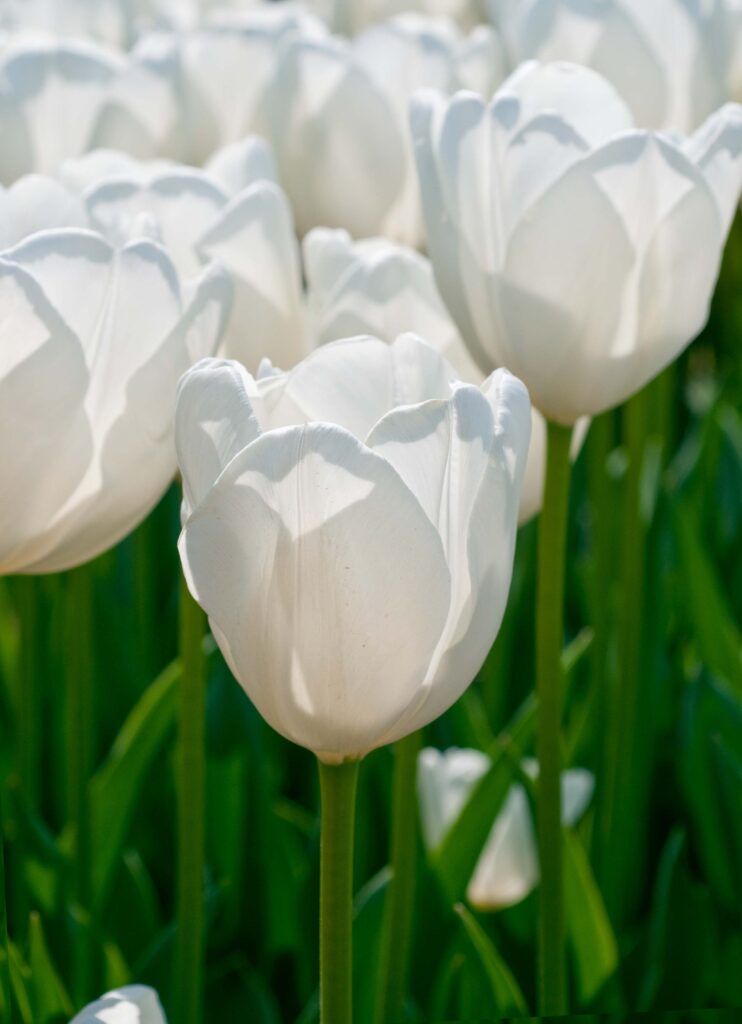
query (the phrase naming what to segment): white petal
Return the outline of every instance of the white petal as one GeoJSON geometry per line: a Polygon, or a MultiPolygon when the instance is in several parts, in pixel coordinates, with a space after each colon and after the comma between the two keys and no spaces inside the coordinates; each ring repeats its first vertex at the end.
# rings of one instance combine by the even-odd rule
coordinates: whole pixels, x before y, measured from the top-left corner
{"type": "Polygon", "coordinates": [[[440,534],[452,581],[452,598],[449,616],[419,704],[409,711],[417,729],[437,717],[461,695],[479,670],[498,632],[506,604],[512,571],[521,483],[527,456],[530,433],[530,405],[525,387],[503,369],[486,381],[481,392],[472,386],[460,385],[447,402],[429,402],[415,408],[394,410],[377,425],[367,443],[391,462],[416,496],[440,534]]]}
{"type": "Polygon", "coordinates": [[[378,233],[383,220],[403,187],[407,168],[405,139],[385,94],[339,41],[303,38],[288,43],[280,61],[272,95],[271,117],[275,130],[272,141],[276,151],[281,177],[292,202],[300,236],[315,226],[346,227],[356,238],[378,233]],[[358,131],[361,110],[363,131],[358,131]]]}
{"type": "Polygon", "coordinates": [[[50,524],[82,480],[93,456],[93,440],[84,404],[88,386],[88,372],[80,343],[50,304],[36,282],[20,268],[0,259],[0,445],[0,477],[3,497],[0,506],[0,575],[24,571],[43,549],[50,524]]]}
{"type": "Polygon", "coordinates": [[[8,189],[0,189],[0,249],[10,248],[32,234],[42,230],[67,227],[88,227],[88,219],[84,206],[79,198],[54,179],[35,175],[29,175],[19,179],[8,189]]]}
{"type": "Polygon", "coordinates": [[[443,752],[427,747],[418,756],[417,769],[417,786],[423,836],[428,849],[433,850],[438,847],[461,812],[475,785],[487,771],[491,760],[479,750],[451,748],[443,752]]]}
{"type": "Polygon", "coordinates": [[[107,994],[81,1011],[69,1024],[133,1024],[166,1024],[166,1019],[156,992],[144,986],[130,986],[107,994]]]}
{"type": "Polygon", "coordinates": [[[410,331],[425,339],[447,358],[462,379],[480,383],[482,378],[467,352],[437,291],[429,261],[413,250],[381,238],[354,242],[347,232],[315,228],[304,240],[304,259],[308,285],[308,310],[313,341],[318,344],[356,335],[369,334],[391,343],[401,334],[410,331]]]}
{"type": "Polygon", "coordinates": [[[263,139],[255,135],[227,145],[221,148],[211,156],[205,165],[205,169],[222,187],[231,198],[249,186],[259,181],[271,181],[278,184],[278,174],[271,146],[263,139]]]}
{"type": "Polygon", "coordinates": [[[449,580],[438,535],[407,488],[387,463],[336,426],[314,425],[264,434],[235,457],[183,529],[180,548],[190,588],[208,614],[231,668],[265,719],[282,734],[333,761],[360,756],[376,746],[417,693],[444,621],[450,597],[449,580]]]}
{"type": "Polygon", "coordinates": [[[538,883],[539,871],[535,832],[526,794],[522,786],[516,785],[511,788],[503,808],[488,839],[467,889],[467,897],[472,905],[480,909],[495,910],[516,904],[525,898],[538,883]]]}
{"type": "Polygon", "coordinates": [[[279,365],[290,367],[304,355],[300,261],[290,205],[281,189],[271,182],[263,181],[249,187],[233,199],[200,237],[196,248],[202,258],[216,259],[229,270],[235,283],[235,303],[228,336],[225,343],[225,355],[238,359],[251,370],[256,369],[262,357],[268,357],[279,365]]]}
{"type": "Polygon", "coordinates": [[[344,340],[320,347],[288,374],[258,382],[258,393],[253,399],[253,407],[263,430],[303,422],[321,421],[335,423],[363,440],[382,417],[397,406],[415,404],[428,399],[446,397],[450,394],[451,369],[436,351],[415,336],[405,334],[390,345],[375,338],[363,337],[344,340]]]}
{"type": "Polygon", "coordinates": [[[238,363],[205,358],[197,364],[180,380],[177,393],[175,427],[176,452],[183,480],[186,515],[198,506],[232,458],[259,435],[259,428],[249,402],[246,370],[238,363]]]}
{"type": "Polygon", "coordinates": [[[115,244],[122,245],[139,235],[139,226],[143,217],[150,217],[156,226],[157,238],[167,250],[181,275],[191,275],[201,268],[196,248],[196,242],[227,204],[227,195],[203,173],[183,168],[154,176],[146,183],[124,178],[106,182],[87,192],[85,199],[93,227],[115,244]]]}
{"type": "Polygon", "coordinates": [[[728,232],[739,202],[742,185],[742,107],[737,104],[727,104],[710,117],[686,143],[684,150],[690,159],[697,165],[711,189],[717,203],[724,232],[728,232]]]}

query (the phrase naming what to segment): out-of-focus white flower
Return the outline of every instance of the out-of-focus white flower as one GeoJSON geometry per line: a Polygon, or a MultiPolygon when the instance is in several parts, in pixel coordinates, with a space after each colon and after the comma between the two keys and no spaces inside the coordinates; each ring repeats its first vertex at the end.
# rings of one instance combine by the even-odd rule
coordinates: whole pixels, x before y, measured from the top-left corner
{"type": "Polygon", "coordinates": [[[177,116],[171,81],[156,61],[135,51],[125,56],[86,42],[24,41],[22,37],[8,45],[0,55],[0,173],[0,181],[7,184],[30,172],[54,173],[65,158],[77,156],[95,147],[118,148],[143,158],[161,153],[177,116]]]}
{"type": "Polygon", "coordinates": [[[431,17],[451,19],[462,31],[470,31],[484,20],[484,4],[477,0],[311,0],[310,6],[330,25],[333,31],[349,36],[355,36],[369,26],[392,18],[398,15],[412,12],[431,17]]]}
{"type": "Polygon", "coordinates": [[[271,134],[265,107],[267,91],[274,77],[284,41],[299,33],[308,38],[325,34],[325,26],[305,12],[288,4],[266,3],[239,15],[226,13],[207,19],[190,31],[173,33],[156,33],[142,39],[140,49],[147,54],[151,51],[166,54],[174,89],[178,96],[181,118],[179,155],[186,163],[204,164],[216,150],[252,134],[271,134]]]}
{"type": "Polygon", "coordinates": [[[518,70],[488,104],[466,92],[450,100],[431,92],[418,94],[412,108],[412,124],[430,252],[440,293],[481,371],[505,365],[527,383],[534,405],[553,421],[570,425],[583,415],[595,415],[624,401],[669,364],[703,327],[742,178],[742,108],[729,103],[687,140],[634,129],[630,112],[610,84],[593,71],[573,65],[531,63],[518,70]]]}
{"type": "Polygon", "coordinates": [[[224,338],[224,351],[255,370],[264,356],[290,367],[305,355],[302,288],[299,251],[290,205],[277,183],[264,176],[275,173],[271,152],[262,140],[249,139],[216,153],[206,170],[165,162],[138,162],[117,153],[95,153],[63,165],[60,177],[80,188],[91,227],[117,246],[146,235],[163,244],[181,275],[191,275],[210,262],[217,262],[229,272],[235,289],[229,327],[224,338]]]}
{"type": "Polygon", "coordinates": [[[109,993],[87,1007],[74,1017],[70,1024],[133,1024],[166,1024],[166,1019],[156,992],[152,989],[144,986],[130,986],[109,993]]]}
{"type": "Polygon", "coordinates": [[[351,42],[335,37],[322,37],[301,32],[285,39],[268,103],[270,129],[282,180],[293,203],[300,235],[316,226],[344,227],[356,237],[383,235],[414,245],[422,244],[422,221],[407,123],[409,97],[421,86],[435,86],[448,93],[465,85],[482,89],[489,95],[498,81],[501,68],[497,38],[484,26],[466,39],[449,22],[405,15],[369,30],[351,42]]]}
{"type": "Polygon", "coordinates": [[[74,38],[99,41],[122,49],[130,43],[133,31],[133,8],[131,0],[3,0],[0,10],[0,28],[10,32],[36,32],[67,39],[74,38]]]}
{"type": "Polygon", "coordinates": [[[724,0],[535,0],[489,0],[492,17],[501,30],[514,66],[533,57],[545,61],[564,60],[590,66],[610,80],[628,104],[639,127],[689,133],[727,99],[728,38],[725,31],[724,0]]]}
{"type": "Polygon", "coordinates": [[[57,571],[85,562],[120,540],[147,515],[174,476],[173,415],[176,384],[183,372],[198,359],[215,351],[225,327],[231,294],[230,283],[224,272],[210,268],[183,282],[163,248],[143,239],[116,250],[101,236],[85,230],[43,231],[0,255],[0,463],[0,573],[57,571]]]}
{"type": "Polygon", "coordinates": [[[727,81],[729,94],[732,100],[742,103],[742,0],[725,0],[725,30],[727,34],[729,50],[728,73],[727,81]]]}
{"type": "Polygon", "coordinates": [[[32,174],[21,178],[8,188],[0,187],[0,250],[10,248],[29,236],[43,230],[67,227],[87,227],[89,222],[85,205],[80,197],[53,178],[32,174]]]}
{"type": "MultiPolygon", "coordinates": [[[[355,242],[342,230],[314,229],[304,240],[304,262],[308,288],[308,342],[312,347],[342,338],[358,335],[372,335],[390,343],[407,329],[424,338],[449,360],[460,380],[481,385],[485,377],[470,356],[437,291],[430,261],[413,250],[379,237],[355,242]]],[[[525,523],[540,511],[544,490],[546,433],[543,417],[533,408],[531,441],[521,492],[519,523],[525,523]]],[[[572,452],[573,458],[577,457],[587,430],[587,421],[582,421],[576,426],[572,452]]]]}
{"type": "MultiPolygon", "coordinates": [[[[538,883],[539,873],[537,843],[527,795],[521,784],[515,784],[511,788],[490,832],[467,889],[467,898],[472,905],[484,910],[497,910],[513,905],[526,898],[538,883]]],[[[429,747],[420,753],[418,761],[418,791],[423,835],[428,849],[436,850],[454,824],[477,783],[490,768],[490,759],[480,750],[452,748],[444,752],[429,747]]],[[[582,769],[570,769],[562,774],[562,820],[566,826],[574,825],[584,812],[595,788],[592,773],[582,769]]],[[[527,759],[522,764],[523,770],[533,779],[537,778],[538,768],[536,761],[527,759]]]]}
{"type": "Polygon", "coordinates": [[[266,720],[281,733],[331,763],[355,758],[415,730],[444,712],[469,685],[491,646],[503,616],[512,570],[519,492],[530,432],[530,409],[526,389],[506,371],[497,371],[480,389],[469,385],[449,386],[450,370],[436,351],[410,335],[391,345],[372,339],[352,339],[319,348],[288,375],[265,368],[256,381],[237,363],[206,360],[186,375],[180,385],[176,417],[176,438],[184,486],[185,523],[179,546],[189,588],[208,614],[214,635],[233,672],[266,720]]]}

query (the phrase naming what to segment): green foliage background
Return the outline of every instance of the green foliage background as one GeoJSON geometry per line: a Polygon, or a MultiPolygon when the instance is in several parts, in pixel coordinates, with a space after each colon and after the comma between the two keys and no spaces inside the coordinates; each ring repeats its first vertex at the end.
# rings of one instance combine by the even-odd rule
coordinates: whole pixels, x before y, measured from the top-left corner
{"type": "MultiPolygon", "coordinates": [[[[565,840],[572,1003],[577,1011],[609,1011],[742,1006],[742,300],[742,224],[736,223],[708,327],[681,360],[624,409],[595,421],[574,474],[568,562],[565,749],[567,761],[593,769],[599,784],[590,812],[565,840]]],[[[108,989],[135,980],[152,984],[171,1006],[176,829],[174,742],[179,673],[177,639],[179,495],[175,486],[135,535],[90,566],[62,576],[0,580],[0,771],[15,1011],[22,1024],[53,1024],[108,989]],[[88,742],[95,769],[92,780],[93,838],[85,870],[91,905],[82,910],[72,898],[76,868],[70,859],[70,764],[88,742]],[[92,719],[86,723],[69,699],[70,681],[83,667],[91,643],[95,685],[92,719]],[[25,751],[17,744],[22,721],[37,723],[25,751]]],[[[260,720],[209,640],[206,918],[208,927],[206,1021],[316,1021],[318,844],[318,784],[312,755],[283,741],[260,720]]],[[[477,915],[462,905],[468,875],[524,753],[532,753],[535,718],[533,648],[536,523],[521,530],[511,598],[503,629],[479,678],[460,702],[426,731],[425,743],[478,747],[493,754],[493,767],[442,848],[428,860],[419,845],[409,1021],[535,1013],[536,895],[498,915],[477,915]]],[[[361,769],[356,851],[355,969],[357,1024],[374,1021],[381,919],[388,878],[389,810],[393,755],[387,748],[368,756],[361,769]]]]}

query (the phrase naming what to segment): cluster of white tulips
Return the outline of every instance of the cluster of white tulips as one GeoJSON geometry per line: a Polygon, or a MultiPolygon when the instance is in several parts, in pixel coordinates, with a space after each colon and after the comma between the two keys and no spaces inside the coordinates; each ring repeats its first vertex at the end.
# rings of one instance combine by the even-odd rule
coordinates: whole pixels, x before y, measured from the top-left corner
{"type": "MultiPolygon", "coordinates": [[[[543,1012],[564,1012],[558,843],[562,820],[574,824],[590,798],[593,778],[580,769],[562,774],[559,733],[561,601],[568,472],[592,417],[627,400],[676,358],[703,328],[742,183],[740,13],[733,0],[488,0],[356,0],[319,0],[306,10],[292,4],[145,0],[2,0],[0,21],[0,573],[51,573],[81,565],[120,541],[145,518],[180,471],[183,489],[180,553],[185,578],[234,676],[271,727],[320,758],[324,817],[320,997],[323,1024],[349,1024],[353,793],[358,762],[370,751],[413,734],[445,712],[471,684],[495,641],[507,604],[518,526],[542,509],[538,630],[539,763],[535,823],[523,787],[513,788],[468,885],[471,904],[492,909],[523,899],[542,877],[541,988],[543,1012]]],[[[480,752],[424,750],[418,782],[425,843],[435,851],[488,765],[480,752]]],[[[106,996],[74,1021],[164,1021],[154,993],[134,988],[106,996]]]]}

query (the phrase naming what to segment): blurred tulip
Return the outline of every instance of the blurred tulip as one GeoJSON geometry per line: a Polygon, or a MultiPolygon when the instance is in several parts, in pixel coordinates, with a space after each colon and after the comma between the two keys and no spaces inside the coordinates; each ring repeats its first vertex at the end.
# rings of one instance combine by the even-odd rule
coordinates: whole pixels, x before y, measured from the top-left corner
{"type": "MultiPolygon", "coordinates": [[[[313,346],[356,335],[371,335],[390,343],[407,330],[423,337],[450,362],[458,378],[480,386],[485,378],[470,356],[438,293],[430,262],[414,250],[381,238],[354,242],[346,231],[315,228],[304,240],[304,263],[308,286],[308,336],[313,346]]],[[[525,523],[539,512],[543,498],[545,467],[546,430],[543,416],[533,408],[531,439],[521,492],[519,523],[525,523]]],[[[586,435],[589,421],[583,418],[576,426],[571,456],[576,459],[586,435]]]]}
{"type": "Polygon", "coordinates": [[[37,231],[68,227],[88,227],[88,218],[86,208],[81,198],[54,179],[38,175],[28,175],[19,179],[7,189],[0,186],[0,250],[10,248],[37,231]]]}
{"type": "Polygon", "coordinates": [[[628,104],[638,127],[689,133],[726,100],[727,39],[724,20],[724,5],[729,0],[712,0],[690,3],[683,0],[504,0],[489,0],[491,16],[501,29],[513,67],[533,57],[543,61],[565,60],[592,67],[610,80],[628,104]]]}
{"type": "Polygon", "coordinates": [[[742,183],[742,108],[730,104],[719,110],[687,141],[633,129],[630,113],[612,87],[593,71],[570,65],[540,65],[532,63],[516,71],[488,106],[472,94],[460,94],[450,101],[435,93],[419,93],[412,107],[412,124],[431,255],[440,292],[470,351],[483,372],[505,365],[527,383],[533,403],[547,418],[565,425],[615,406],[640,389],[678,355],[704,326],[723,248],[742,183]]]}
{"type": "Polygon", "coordinates": [[[467,40],[450,23],[406,15],[369,30],[351,42],[332,36],[323,37],[300,32],[285,41],[268,101],[268,120],[282,180],[295,208],[299,235],[318,225],[347,228],[356,238],[380,234],[417,246],[423,242],[422,220],[407,122],[408,102],[415,89],[433,85],[447,92],[466,86],[481,88],[489,95],[500,77],[499,45],[491,30],[482,27],[467,40]]]}
{"type": "Polygon", "coordinates": [[[40,233],[0,256],[0,300],[4,313],[0,327],[0,475],[4,499],[0,511],[0,573],[53,572],[83,563],[117,542],[139,523],[160,498],[176,471],[172,424],[176,383],[194,361],[216,350],[228,315],[230,284],[224,272],[209,268],[195,278],[181,282],[172,262],[161,247],[142,239],[117,250],[99,235],[85,231],[66,230],[40,233]]]}
{"type": "MultiPolygon", "coordinates": [[[[467,890],[467,899],[474,906],[484,910],[495,910],[514,905],[527,897],[539,882],[538,852],[532,816],[526,792],[521,784],[515,784],[511,788],[481,853],[467,890]]],[[[439,846],[463,809],[476,784],[487,772],[491,763],[487,755],[478,750],[452,748],[444,752],[427,748],[420,753],[418,761],[418,794],[424,839],[429,850],[435,850],[439,846]]],[[[585,769],[569,769],[562,774],[562,819],[565,826],[574,825],[584,812],[592,796],[595,778],[585,769]]],[[[522,763],[523,770],[533,779],[537,778],[538,768],[536,761],[526,760],[522,763]]]]}
{"type": "Polygon", "coordinates": [[[34,31],[58,37],[94,40],[124,49],[130,43],[133,31],[133,8],[131,0],[4,0],[0,12],[0,28],[13,32],[34,31]]]}
{"type": "Polygon", "coordinates": [[[188,31],[155,34],[142,40],[141,47],[147,53],[151,47],[169,53],[173,87],[178,94],[181,111],[181,156],[187,163],[204,164],[216,149],[241,140],[249,134],[269,132],[265,103],[268,89],[272,81],[284,42],[298,33],[307,38],[324,35],[326,31],[320,22],[290,4],[260,4],[240,14],[223,11],[205,19],[188,31]]]}
{"type": "Polygon", "coordinates": [[[109,993],[87,1007],[74,1017],[70,1024],[136,1024],[166,1024],[166,1019],[156,992],[152,989],[144,986],[131,986],[109,993]]]}
{"type": "Polygon", "coordinates": [[[433,18],[444,18],[451,21],[464,31],[472,30],[484,20],[484,3],[479,0],[311,0],[310,5],[334,31],[352,37],[370,26],[403,14],[412,12],[433,18]]]}
{"type": "Polygon", "coordinates": [[[189,588],[210,617],[211,627],[230,667],[262,715],[276,730],[333,764],[352,759],[414,731],[444,712],[470,684],[497,634],[506,603],[512,569],[519,492],[530,432],[530,410],[526,389],[505,371],[496,372],[480,389],[463,384],[451,392],[449,371],[440,354],[410,335],[390,345],[371,339],[353,339],[320,348],[289,374],[264,372],[256,381],[237,363],[204,360],[180,384],[176,417],[176,440],[184,483],[184,526],[179,547],[189,588]]]}
{"type": "Polygon", "coordinates": [[[175,98],[170,82],[156,60],[134,51],[123,57],[107,49],[83,42],[24,41],[22,37],[4,50],[0,58],[0,132],[4,140],[0,156],[0,181],[9,184],[22,175],[31,172],[53,173],[65,158],[76,156],[96,147],[115,147],[142,157],[161,153],[176,116],[175,98]]]}

